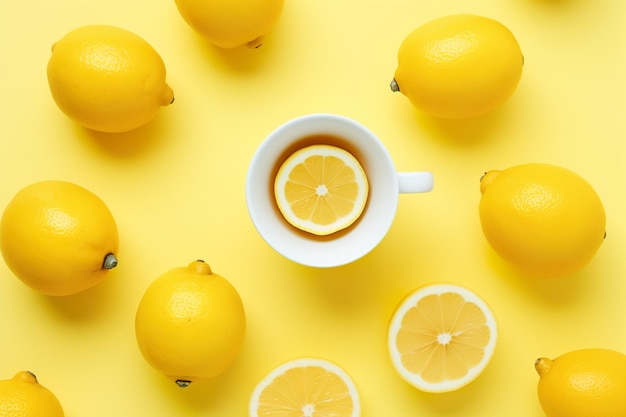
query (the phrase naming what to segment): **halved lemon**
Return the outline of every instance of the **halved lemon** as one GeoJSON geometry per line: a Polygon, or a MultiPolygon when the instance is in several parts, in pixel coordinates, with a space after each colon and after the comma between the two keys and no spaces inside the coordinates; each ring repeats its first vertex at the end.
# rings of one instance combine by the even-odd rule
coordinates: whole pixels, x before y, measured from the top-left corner
{"type": "Polygon", "coordinates": [[[325,359],[313,358],[299,358],[288,361],[277,367],[262,379],[253,392],[249,405],[249,417],[256,417],[320,417],[324,416],[343,417],[357,417],[361,415],[360,399],[356,386],[350,376],[338,365],[325,359]]]}
{"type": "Polygon", "coordinates": [[[278,208],[286,220],[298,229],[320,236],[328,235],[348,227],[360,217],[366,205],[369,189],[368,181],[365,172],[359,162],[352,154],[341,148],[329,145],[312,145],[300,149],[290,155],[280,167],[275,178],[274,191],[278,208]]]}
{"type": "Polygon", "coordinates": [[[497,336],[496,320],[491,310],[481,298],[469,289],[453,284],[430,284],[412,292],[398,305],[390,321],[388,332],[388,348],[393,366],[402,378],[417,389],[427,392],[446,392],[458,389],[468,384],[480,375],[489,363],[495,348],[497,336]]]}

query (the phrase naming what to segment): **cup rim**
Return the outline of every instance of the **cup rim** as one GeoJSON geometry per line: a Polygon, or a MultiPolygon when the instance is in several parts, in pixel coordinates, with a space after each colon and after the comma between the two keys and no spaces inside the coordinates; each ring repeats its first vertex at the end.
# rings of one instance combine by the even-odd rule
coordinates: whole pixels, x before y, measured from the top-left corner
{"type": "Polygon", "coordinates": [[[294,118],[280,125],[267,135],[255,152],[249,166],[246,182],[246,200],[249,214],[255,228],[268,245],[284,257],[302,265],[324,268],[348,264],[364,256],[376,247],[388,232],[396,213],[399,195],[399,189],[397,173],[391,157],[381,140],[370,130],[362,124],[345,116],[328,113],[313,113],[294,118]],[[268,198],[269,182],[259,186],[260,177],[269,178],[286,146],[293,142],[293,137],[303,137],[299,132],[305,131],[307,135],[322,134],[342,135],[331,128],[311,127],[321,121],[343,132],[349,138],[358,135],[367,139],[369,145],[363,153],[365,171],[377,172],[376,176],[368,175],[370,183],[370,193],[368,205],[358,225],[349,232],[335,239],[320,241],[303,237],[301,233],[295,233],[292,226],[282,219],[277,220],[272,217],[280,216],[275,207],[275,203],[268,198]],[[381,176],[381,172],[387,172],[386,176],[381,176]]]}

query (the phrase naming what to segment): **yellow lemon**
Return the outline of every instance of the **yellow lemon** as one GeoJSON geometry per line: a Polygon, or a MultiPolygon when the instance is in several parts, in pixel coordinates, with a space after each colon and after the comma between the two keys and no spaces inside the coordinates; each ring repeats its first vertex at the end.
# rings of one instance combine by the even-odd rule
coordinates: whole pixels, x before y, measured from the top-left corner
{"type": "Polygon", "coordinates": [[[136,337],[141,353],[149,364],[182,387],[186,387],[192,382],[214,377],[222,373],[231,365],[241,348],[245,331],[245,314],[241,298],[235,288],[223,277],[213,273],[209,265],[199,260],[190,263],[187,267],[175,268],[158,277],[147,289],[138,306],[135,322],[136,337]]]}
{"type": "Polygon", "coordinates": [[[428,22],[411,32],[402,43],[398,52],[398,65],[391,85],[392,91],[399,91],[410,99],[413,105],[426,113],[436,117],[450,119],[465,119],[479,116],[494,110],[510,97],[516,89],[521,77],[524,58],[516,38],[504,25],[492,19],[480,16],[463,14],[446,16],[428,22]]]}
{"type": "Polygon", "coordinates": [[[300,417],[326,416],[341,417],[359,417],[361,413],[359,394],[351,377],[338,365],[325,359],[313,358],[298,358],[284,363],[274,369],[262,379],[254,389],[249,405],[249,417],[269,416],[300,417]]]}
{"type": "Polygon", "coordinates": [[[214,45],[224,48],[232,48],[243,45],[256,48],[260,46],[264,37],[275,25],[283,10],[284,0],[175,0],[177,8],[184,19],[193,29],[214,45]]]}
{"type": "Polygon", "coordinates": [[[26,371],[20,371],[12,379],[4,380],[0,380],[0,417],[63,417],[64,413],[63,409],[58,399],[50,390],[39,384],[36,377],[33,373],[26,371]]]}
{"type": "Polygon", "coordinates": [[[106,205],[99,197],[82,187],[69,182],[49,180],[30,184],[19,191],[7,205],[0,221],[0,248],[4,259],[9,269],[28,286],[44,294],[55,296],[62,296],[74,294],[94,286],[103,280],[109,271],[117,265],[116,253],[119,245],[118,232],[114,218],[106,205]]]}
{"type": "Polygon", "coordinates": [[[626,355],[618,352],[606,349],[582,349],[566,353],[553,360],[546,358],[540,358],[536,360],[535,367],[540,377],[538,385],[538,397],[541,405],[547,417],[621,417],[626,416],[626,355]]]}
{"type": "Polygon", "coordinates": [[[587,181],[570,170],[549,164],[532,163],[514,166],[504,170],[490,170],[482,178],[480,188],[482,194],[479,206],[479,212],[482,230],[488,242],[498,255],[513,265],[538,276],[563,276],[580,270],[592,259],[603,241],[605,234],[605,212],[599,196],[587,181]]]}
{"type": "Polygon", "coordinates": [[[348,152],[338,147],[327,145],[313,145],[300,149],[289,156],[281,165],[275,178],[274,193],[279,210],[288,222],[299,229],[317,235],[328,235],[346,228],[355,222],[361,215],[367,202],[369,186],[365,172],[356,158],[348,152]]]}
{"type": "Polygon", "coordinates": [[[169,105],[174,99],[173,91],[166,82],[166,69],[161,57],[144,39],[129,31],[117,27],[104,25],[91,25],[78,28],[68,33],[53,45],[47,69],[48,80],[53,99],[61,110],[71,119],[80,125],[93,130],[111,133],[130,131],[146,124],[155,117],[160,107],[169,105]]]}
{"type": "Polygon", "coordinates": [[[393,367],[406,382],[420,390],[427,392],[446,392],[456,390],[470,383],[480,375],[489,363],[495,349],[497,337],[497,327],[494,315],[485,302],[471,290],[454,284],[430,284],[413,291],[400,302],[393,313],[388,330],[388,347],[393,367]]]}

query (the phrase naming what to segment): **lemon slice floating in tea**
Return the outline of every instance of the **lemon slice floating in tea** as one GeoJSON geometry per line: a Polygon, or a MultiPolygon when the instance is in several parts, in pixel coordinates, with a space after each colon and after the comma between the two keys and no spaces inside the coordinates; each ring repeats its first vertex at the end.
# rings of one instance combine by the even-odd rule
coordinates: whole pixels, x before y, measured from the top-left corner
{"type": "Polygon", "coordinates": [[[272,416],[296,417],[309,416],[358,417],[362,414],[358,390],[351,377],[338,365],[325,359],[311,358],[297,358],[284,363],[275,368],[260,381],[252,393],[249,405],[249,417],[272,416]]]}
{"type": "Polygon", "coordinates": [[[388,347],[393,366],[402,378],[417,389],[427,392],[444,392],[456,390],[468,384],[481,374],[490,361],[496,344],[497,330],[494,315],[484,301],[472,291],[454,284],[431,284],[416,290],[408,295],[397,307],[389,324],[388,339],[388,347]]]}
{"type": "Polygon", "coordinates": [[[298,229],[320,236],[328,235],[346,228],[355,222],[363,212],[368,198],[369,186],[365,172],[356,158],[348,152],[338,147],[327,145],[311,145],[295,152],[281,165],[275,178],[274,191],[278,208],[286,220],[298,229]]]}

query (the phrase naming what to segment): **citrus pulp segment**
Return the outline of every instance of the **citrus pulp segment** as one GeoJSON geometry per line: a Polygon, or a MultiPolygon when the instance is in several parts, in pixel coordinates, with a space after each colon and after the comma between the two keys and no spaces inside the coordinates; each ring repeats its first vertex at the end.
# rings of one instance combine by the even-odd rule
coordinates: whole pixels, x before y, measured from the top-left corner
{"type": "Polygon", "coordinates": [[[315,358],[299,358],[287,362],[277,367],[264,377],[255,388],[252,394],[249,405],[249,417],[323,417],[327,416],[340,417],[358,417],[361,413],[360,400],[358,390],[351,377],[340,366],[327,360],[315,358]]]}
{"type": "Polygon", "coordinates": [[[352,154],[338,147],[327,145],[312,145],[296,151],[281,165],[275,178],[274,193],[279,210],[287,221],[298,229],[317,235],[328,235],[346,228],[355,222],[363,212],[368,198],[369,186],[365,172],[359,162],[352,154]]]}
{"type": "Polygon", "coordinates": [[[453,284],[431,284],[416,290],[407,296],[397,307],[390,321],[388,332],[388,347],[393,367],[406,382],[423,391],[430,392],[445,392],[458,389],[466,385],[478,377],[488,364],[495,349],[497,334],[496,320],[491,310],[482,299],[469,289],[453,284]]]}

